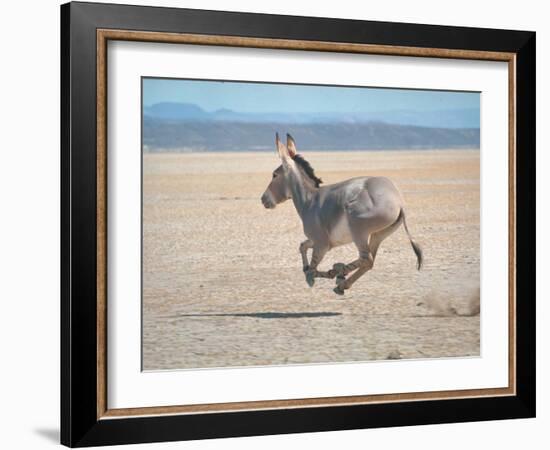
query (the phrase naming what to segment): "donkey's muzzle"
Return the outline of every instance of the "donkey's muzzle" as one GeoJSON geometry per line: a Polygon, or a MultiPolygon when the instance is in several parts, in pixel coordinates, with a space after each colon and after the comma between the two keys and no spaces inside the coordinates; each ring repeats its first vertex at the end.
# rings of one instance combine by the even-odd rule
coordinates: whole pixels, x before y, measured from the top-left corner
{"type": "Polygon", "coordinates": [[[263,205],[266,209],[272,209],[276,206],[271,197],[271,194],[270,196],[267,192],[263,194],[261,198],[261,201],[263,205]]]}

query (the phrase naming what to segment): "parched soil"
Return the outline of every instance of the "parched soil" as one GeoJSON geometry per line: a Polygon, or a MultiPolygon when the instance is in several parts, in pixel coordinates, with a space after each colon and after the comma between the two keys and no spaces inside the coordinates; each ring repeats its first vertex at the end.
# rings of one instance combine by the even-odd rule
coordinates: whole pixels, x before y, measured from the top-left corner
{"type": "MultiPolygon", "coordinates": [[[[480,266],[479,150],[435,150],[431,151],[308,152],[303,154],[326,184],[362,175],[388,175],[400,187],[407,205],[407,224],[415,239],[424,248],[425,266],[419,273],[416,269],[416,259],[402,227],[381,245],[374,268],[341,297],[333,293],[334,280],[318,279],[313,289],[306,286],[298,246],[304,238],[300,220],[291,201],[267,211],[259,201],[278,163],[275,153],[230,153],[144,154],[143,165],[143,370],[345,362],[401,358],[430,358],[476,356],[480,351],[479,282],[480,266]]],[[[356,248],[352,245],[330,250],[320,268],[329,269],[335,263],[356,260],[356,248]]]]}

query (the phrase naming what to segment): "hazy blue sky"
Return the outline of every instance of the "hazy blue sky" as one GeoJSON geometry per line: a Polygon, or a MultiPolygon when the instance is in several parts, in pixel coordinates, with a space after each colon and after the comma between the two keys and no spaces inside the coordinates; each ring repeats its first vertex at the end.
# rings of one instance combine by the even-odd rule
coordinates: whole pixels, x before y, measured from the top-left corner
{"type": "Polygon", "coordinates": [[[210,81],[162,79],[144,78],[143,83],[143,102],[145,107],[160,102],[172,102],[193,103],[208,111],[225,108],[241,112],[257,113],[276,112],[296,113],[329,112],[366,112],[400,110],[409,110],[428,111],[469,108],[480,109],[479,93],[440,91],[428,91],[416,90],[318,86],[210,81]]]}

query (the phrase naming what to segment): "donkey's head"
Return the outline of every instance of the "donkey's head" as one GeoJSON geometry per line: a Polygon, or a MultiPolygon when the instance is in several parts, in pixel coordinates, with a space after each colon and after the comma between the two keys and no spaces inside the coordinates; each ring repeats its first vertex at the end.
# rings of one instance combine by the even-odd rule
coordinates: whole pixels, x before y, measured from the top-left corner
{"type": "Polygon", "coordinates": [[[315,176],[313,169],[305,159],[297,153],[295,141],[290,134],[287,134],[287,144],[285,145],[281,142],[277,132],[276,137],[276,145],[282,164],[273,171],[272,179],[261,198],[262,203],[265,208],[272,209],[278,204],[292,198],[292,188],[291,184],[302,178],[308,183],[317,188],[322,181],[315,176]]]}

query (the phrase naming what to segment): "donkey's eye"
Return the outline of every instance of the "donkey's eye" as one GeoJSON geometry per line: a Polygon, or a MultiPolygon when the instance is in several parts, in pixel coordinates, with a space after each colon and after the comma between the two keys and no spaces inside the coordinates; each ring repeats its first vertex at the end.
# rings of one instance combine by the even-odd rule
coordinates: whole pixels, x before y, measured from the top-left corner
{"type": "Polygon", "coordinates": [[[277,177],[275,176],[277,176],[274,172],[272,178],[273,176],[273,179],[277,177]]]}

